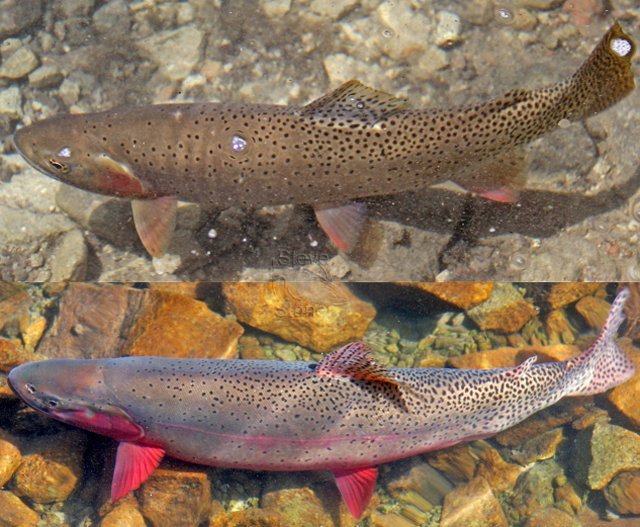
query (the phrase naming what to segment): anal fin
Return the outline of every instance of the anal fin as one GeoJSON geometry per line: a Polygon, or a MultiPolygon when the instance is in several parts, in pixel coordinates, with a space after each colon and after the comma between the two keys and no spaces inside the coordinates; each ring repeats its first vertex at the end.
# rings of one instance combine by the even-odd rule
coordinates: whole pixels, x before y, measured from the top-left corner
{"type": "Polygon", "coordinates": [[[315,214],[319,224],[323,230],[338,249],[348,253],[354,248],[359,239],[365,224],[367,211],[366,203],[353,202],[344,205],[332,206],[318,206],[314,207],[315,214]]]}
{"type": "Polygon", "coordinates": [[[377,467],[370,467],[362,469],[334,470],[333,472],[337,486],[346,505],[354,518],[359,519],[368,505],[374,492],[378,471],[377,467]]]}
{"type": "Polygon", "coordinates": [[[176,223],[177,207],[177,201],[175,197],[171,196],[163,196],[155,199],[139,200],[132,200],[132,207],[135,227],[141,241],[148,253],[153,256],[162,256],[165,252],[173,235],[176,223]]]}
{"type": "Polygon", "coordinates": [[[126,496],[129,492],[137,489],[151,474],[156,469],[163,457],[165,452],[160,448],[135,444],[127,442],[121,442],[118,446],[116,461],[112,483],[111,492],[111,498],[114,502],[126,496]]]}

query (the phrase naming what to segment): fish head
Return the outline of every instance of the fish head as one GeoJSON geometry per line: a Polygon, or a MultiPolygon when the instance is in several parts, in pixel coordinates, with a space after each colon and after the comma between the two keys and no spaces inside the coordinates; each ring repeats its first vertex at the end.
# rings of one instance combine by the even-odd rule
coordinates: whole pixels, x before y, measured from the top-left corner
{"type": "Polygon", "coordinates": [[[136,424],[126,411],[118,406],[116,398],[104,381],[104,361],[87,359],[52,359],[43,361],[23,364],[11,370],[8,377],[9,384],[15,393],[27,404],[39,412],[58,420],[120,441],[129,441],[141,439],[144,435],[142,428],[136,424]]]}
{"type": "Polygon", "coordinates": [[[120,160],[105,147],[106,137],[102,137],[94,131],[89,119],[81,115],[63,115],[41,121],[22,128],[15,132],[13,139],[16,149],[29,164],[45,175],[87,191],[126,198],[149,198],[155,196],[133,172],[130,166],[125,161],[120,160]]]}

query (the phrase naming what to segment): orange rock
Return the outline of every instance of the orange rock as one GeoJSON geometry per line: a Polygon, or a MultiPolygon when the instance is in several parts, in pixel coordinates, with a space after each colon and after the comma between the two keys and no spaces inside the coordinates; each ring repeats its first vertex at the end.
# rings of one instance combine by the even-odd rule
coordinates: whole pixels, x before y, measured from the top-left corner
{"type": "Polygon", "coordinates": [[[446,449],[432,452],[428,454],[428,460],[429,464],[443,473],[452,481],[456,482],[469,481],[473,478],[478,461],[477,449],[474,447],[474,443],[463,443],[446,449]]]}
{"type": "Polygon", "coordinates": [[[494,282],[401,282],[400,284],[419,289],[433,295],[446,302],[465,310],[475,306],[487,300],[493,291],[494,286],[494,282]]]}
{"type": "Polygon", "coordinates": [[[31,452],[24,456],[22,463],[15,473],[13,478],[15,490],[18,495],[24,496],[37,503],[51,503],[59,501],[65,501],[75,489],[82,476],[83,457],[86,444],[86,436],[83,432],[75,431],[70,431],[51,436],[46,436],[30,442],[28,446],[31,452]]]}
{"type": "Polygon", "coordinates": [[[145,527],[145,521],[134,500],[125,500],[119,504],[104,517],[100,523],[100,527],[145,527]]]}
{"type": "Polygon", "coordinates": [[[265,359],[266,357],[265,353],[258,340],[258,339],[252,336],[242,336],[239,340],[239,354],[242,359],[265,359]]]}
{"type": "Polygon", "coordinates": [[[607,501],[613,510],[619,514],[632,514],[636,515],[640,514],[640,470],[636,470],[623,471],[615,477],[604,490],[604,495],[607,501]]]}
{"type": "Polygon", "coordinates": [[[375,309],[369,304],[359,299],[342,283],[326,282],[306,282],[232,283],[228,282],[223,285],[223,292],[231,309],[240,321],[267,332],[275,334],[286,340],[291,341],[320,352],[329,351],[340,345],[362,338],[364,333],[376,314],[375,309]]]}
{"type": "Polygon", "coordinates": [[[26,362],[42,360],[46,358],[41,355],[26,351],[18,339],[10,339],[0,338],[0,371],[7,373],[15,367],[26,362]]]}
{"type": "Polygon", "coordinates": [[[603,286],[599,283],[595,282],[561,282],[552,285],[547,300],[553,309],[563,307],[576,301],[583,297],[594,293],[603,286]]]}
{"type": "Polygon", "coordinates": [[[21,325],[29,322],[29,308],[31,304],[31,299],[29,295],[25,290],[25,285],[0,280],[0,329],[9,324],[14,324],[21,325]]]}
{"type": "Polygon", "coordinates": [[[22,337],[26,351],[33,353],[47,328],[47,322],[46,318],[42,316],[38,316],[25,325],[22,331],[22,337]]]}
{"type": "Polygon", "coordinates": [[[416,523],[394,512],[386,514],[383,514],[373,510],[370,521],[372,527],[415,527],[416,523]]]}
{"type": "Polygon", "coordinates": [[[631,378],[621,385],[616,387],[608,393],[608,399],[615,405],[617,409],[629,419],[635,427],[640,427],[640,389],[640,350],[632,344],[629,339],[624,338],[617,341],[620,347],[634,363],[636,367],[636,372],[631,378]]]}
{"type": "Polygon", "coordinates": [[[124,355],[145,355],[166,356],[180,358],[237,358],[237,340],[243,332],[242,326],[211,311],[206,304],[183,295],[150,290],[144,300],[123,350],[124,355]]]}
{"type": "Polygon", "coordinates": [[[288,524],[283,522],[280,515],[276,512],[271,510],[257,509],[245,509],[247,510],[236,511],[225,513],[216,514],[209,523],[209,527],[288,527],[288,524]]]}
{"type": "Polygon", "coordinates": [[[533,437],[524,443],[519,449],[512,452],[511,456],[513,460],[525,466],[536,461],[548,459],[554,456],[559,445],[564,438],[563,433],[561,428],[555,428],[533,437]]]}
{"type": "Polygon", "coordinates": [[[493,330],[502,333],[513,333],[519,330],[533,317],[537,314],[537,310],[531,303],[527,301],[517,289],[508,283],[496,283],[489,298],[476,306],[467,310],[468,316],[483,330],[493,330]]]}
{"type": "Polygon", "coordinates": [[[476,527],[508,527],[508,522],[499,502],[493,493],[488,483],[484,478],[477,477],[468,483],[459,486],[445,497],[440,523],[440,527],[458,527],[464,525],[472,525],[476,527]]]}
{"type": "Polygon", "coordinates": [[[36,527],[40,518],[38,514],[26,505],[16,496],[10,492],[6,491],[0,490],[0,526],[5,527],[36,527]]]}
{"type": "Polygon", "coordinates": [[[476,477],[481,477],[485,479],[495,494],[497,494],[511,490],[514,486],[519,475],[525,470],[524,467],[505,461],[498,452],[497,450],[489,446],[480,452],[479,461],[475,474],[476,477]]]}
{"type": "Polygon", "coordinates": [[[535,355],[538,357],[538,362],[548,362],[565,360],[580,353],[580,350],[576,347],[571,345],[557,344],[546,346],[532,346],[524,348],[514,348],[506,347],[482,352],[478,352],[447,359],[447,365],[459,368],[470,368],[479,369],[496,368],[516,366],[528,358],[535,355]]]}
{"type": "Polygon", "coordinates": [[[577,519],[566,512],[553,507],[547,507],[533,513],[529,519],[525,522],[525,527],[580,527],[581,523],[577,521],[577,519]]]}
{"type": "Polygon", "coordinates": [[[138,494],[142,514],[156,527],[196,527],[209,517],[211,506],[211,497],[210,482],[205,471],[172,468],[158,468],[142,486],[138,494]]]}
{"type": "Polygon", "coordinates": [[[564,310],[562,309],[553,309],[548,315],[546,321],[546,326],[547,334],[551,343],[556,343],[573,344],[575,340],[574,330],[570,323],[564,310]]]}
{"type": "Polygon", "coordinates": [[[9,480],[17,469],[21,462],[22,457],[15,438],[11,437],[8,433],[0,430],[0,487],[3,487],[9,480]]]}
{"type": "Polygon", "coordinates": [[[604,324],[611,306],[606,300],[597,297],[587,296],[579,300],[576,304],[576,309],[590,327],[599,330],[604,324]]]}

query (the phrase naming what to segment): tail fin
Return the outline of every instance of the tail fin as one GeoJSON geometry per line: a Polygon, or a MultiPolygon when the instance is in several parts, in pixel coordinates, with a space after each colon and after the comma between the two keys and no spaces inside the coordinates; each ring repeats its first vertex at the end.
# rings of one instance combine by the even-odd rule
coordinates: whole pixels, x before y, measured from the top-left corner
{"type": "Polygon", "coordinates": [[[564,82],[549,89],[558,89],[564,93],[558,107],[564,109],[564,118],[574,121],[583,119],[604,110],[623,98],[633,90],[635,85],[631,67],[631,60],[635,52],[636,47],[633,41],[624,31],[619,23],[615,22],[613,26],[607,32],[588,58],[575,74],[564,82]]]}
{"type": "Polygon", "coordinates": [[[623,308],[630,294],[629,290],[625,288],[617,296],[612,305],[607,318],[597,338],[589,348],[579,355],[564,362],[567,371],[565,391],[566,395],[587,395],[601,393],[624,382],[632,376],[635,372],[634,364],[616,344],[614,339],[620,326],[625,319],[623,308]]]}

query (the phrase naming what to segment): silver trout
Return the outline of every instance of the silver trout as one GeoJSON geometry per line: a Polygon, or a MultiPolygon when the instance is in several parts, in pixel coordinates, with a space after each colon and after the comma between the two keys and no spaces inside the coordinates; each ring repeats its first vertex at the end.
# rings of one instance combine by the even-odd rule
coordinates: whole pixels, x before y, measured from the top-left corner
{"type": "Polygon", "coordinates": [[[119,440],[111,494],[115,501],[138,487],[158,465],[164,455],[206,465],[244,469],[280,471],[325,469],[333,472],[338,487],[352,515],[360,517],[373,494],[379,464],[492,435],[510,427],[564,397],[600,393],[630,378],[635,367],[614,342],[629,292],[626,288],[617,296],[599,336],[587,350],[564,362],[536,364],[534,356],[514,368],[479,370],[384,368],[374,361],[364,343],[353,343],[330,353],[319,363],[246,360],[184,359],[133,357],[110,359],[56,359],[19,366],[9,373],[10,386],[31,407],[56,419],[119,440]]]}
{"type": "Polygon", "coordinates": [[[296,203],[313,205],[320,225],[338,248],[348,253],[357,242],[366,217],[366,206],[353,199],[413,190],[449,180],[486,197],[500,201],[516,201],[518,189],[525,185],[524,153],[518,147],[558,127],[561,120],[579,121],[611,106],[635,88],[630,64],[636,46],[616,22],[579,70],[569,78],[554,85],[533,90],[517,89],[483,103],[452,109],[410,109],[404,101],[353,80],[303,107],[232,103],[166,104],[119,108],[97,113],[58,116],[20,129],[13,138],[18,151],[33,166],[47,175],[85,190],[132,199],[134,222],[142,243],[151,255],[163,255],[174,231],[177,199],[195,202],[211,208],[250,207],[296,203]]]}

